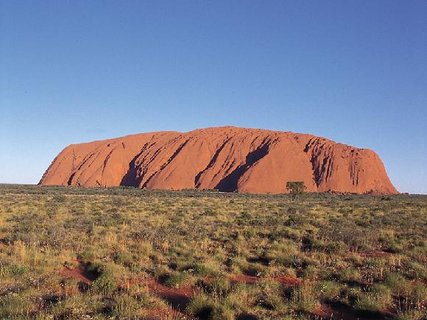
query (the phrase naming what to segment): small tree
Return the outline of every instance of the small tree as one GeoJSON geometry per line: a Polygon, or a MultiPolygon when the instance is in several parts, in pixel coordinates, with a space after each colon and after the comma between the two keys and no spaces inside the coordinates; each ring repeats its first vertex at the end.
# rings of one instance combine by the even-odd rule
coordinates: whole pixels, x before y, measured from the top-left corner
{"type": "Polygon", "coordinates": [[[288,181],[286,185],[286,189],[288,190],[292,197],[292,199],[293,201],[296,197],[304,192],[306,188],[303,181],[288,181]]]}

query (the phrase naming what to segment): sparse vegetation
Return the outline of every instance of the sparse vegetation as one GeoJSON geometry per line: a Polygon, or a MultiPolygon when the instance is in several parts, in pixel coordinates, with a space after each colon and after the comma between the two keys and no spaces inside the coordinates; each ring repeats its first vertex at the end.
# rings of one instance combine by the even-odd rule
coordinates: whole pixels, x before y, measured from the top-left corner
{"type": "Polygon", "coordinates": [[[387,197],[350,195],[308,194],[294,200],[292,195],[250,195],[188,190],[180,192],[152,191],[131,188],[91,189],[21,186],[0,186],[0,319],[239,319],[331,319],[356,319],[370,316],[379,319],[425,319],[427,302],[427,196],[400,195],[387,197]]]}
{"type": "Polygon", "coordinates": [[[286,188],[289,192],[293,200],[299,195],[303,194],[306,189],[306,187],[303,181],[290,181],[286,183],[286,188]]]}

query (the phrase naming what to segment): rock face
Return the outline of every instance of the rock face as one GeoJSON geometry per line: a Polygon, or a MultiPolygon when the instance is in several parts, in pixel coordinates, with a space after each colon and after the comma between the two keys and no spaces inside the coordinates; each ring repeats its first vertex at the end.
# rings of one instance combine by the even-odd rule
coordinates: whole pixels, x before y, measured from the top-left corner
{"type": "Polygon", "coordinates": [[[94,187],[99,186],[129,186],[152,189],[217,189],[221,191],[234,191],[252,193],[284,193],[287,181],[303,181],[310,192],[321,192],[328,191],[341,192],[393,194],[397,192],[387,176],[383,163],[375,152],[367,149],[361,149],[334,142],[330,140],[306,134],[231,127],[220,127],[195,130],[187,133],[173,132],[161,132],[137,134],[119,138],[72,145],[65,148],[54,160],[41,179],[40,185],[56,185],[94,187]]]}

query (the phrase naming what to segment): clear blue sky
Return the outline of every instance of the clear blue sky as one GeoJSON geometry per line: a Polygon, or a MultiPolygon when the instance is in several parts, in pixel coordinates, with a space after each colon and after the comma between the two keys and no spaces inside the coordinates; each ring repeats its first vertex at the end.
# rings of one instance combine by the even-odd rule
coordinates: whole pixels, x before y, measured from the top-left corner
{"type": "Polygon", "coordinates": [[[0,0],[0,183],[36,183],[57,153],[68,144],[149,131],[166,130],[186,131],[201,127],[229,125],[311,133],[356,146],[374,149],[382,158],[393,183],[402,192],[427,193],[427,1],[357,0],[266,1],[262,0],[185,1],[34,1],[0,0]]]}

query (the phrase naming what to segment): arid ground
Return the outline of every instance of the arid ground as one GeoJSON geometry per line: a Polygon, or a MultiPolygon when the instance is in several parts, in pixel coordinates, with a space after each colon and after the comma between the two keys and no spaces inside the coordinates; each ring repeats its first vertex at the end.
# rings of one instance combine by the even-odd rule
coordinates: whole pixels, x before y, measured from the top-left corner
{"type": "Polygon", "coordinates": [[[315,194],[303,194],[294,200],[288,195],[251,195],[188,190],[179,192],[149,191],[132,188],[81,188],[2,185],[0,189],[0,319],[294,319],[425,319],[427,302],[427,196],[398,195],[386,196],[315,194]]]}

